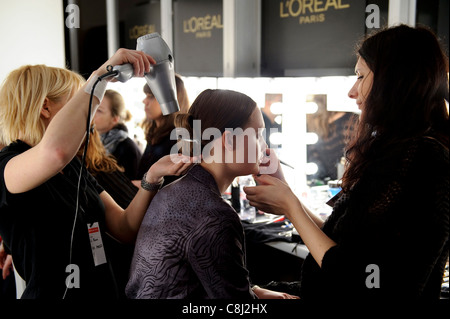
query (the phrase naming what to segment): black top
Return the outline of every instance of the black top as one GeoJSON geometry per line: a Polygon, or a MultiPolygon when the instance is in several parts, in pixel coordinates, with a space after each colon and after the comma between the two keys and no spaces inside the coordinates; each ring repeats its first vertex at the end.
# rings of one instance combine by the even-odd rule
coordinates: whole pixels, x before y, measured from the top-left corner
{"type": "Polygon", "coordinates": [[[141,153],[138,147],[134,141],[127,137],[125,140],[118,144],[116,150],[112,154],[117,160],[118,164],[122,166],[125,169],[124,174],[131,180],[138,179],[138,168],[139,162],[141,158],[141,153]]]}
{"type": "Polygon", "coordinates": [[[249,275],[245,265],[245,248],[243,227],[235,210],[222,198],[214,178],[199,165],[195,165],[185,176],[160,190],[151,202],[138,233],[126,294],[130,298],[187,299],[249,299],[256,298],[250,288],[249,275]]]}
{"type": "Polygon", "coordinates": [[[67,290],[66,298],[110,298],[118,296],[108,263],[95,267],[88,231],[88,223],[98,222],[103,236],[106,229],[104,221],[104,207],[99,195],[103,190],[89,173],[82,178],[79,205],[73,236],[73,243],[71,247],[71,236],[74,223],[76,207],[77,184],[81,165],[76,157],[58,174],[34,189],[23,193],[12,194],[7,190],[4,179],[4,169],[8,161],[15,156],[24,152],[31,147],[21,141],[16,141],[3,149],[0,154],[0,233],[5,243],[11,251],[15,267],[20,275],[26,282],[26,288],[21,298],[39,298],[62,299],[66,289],[66,278],[74,284],[76,272],[73,268],[66,268],[71,264],[79,267],[79,288],[72,288],[67,290]],[[72,251],[72,259],[69,258],[72,251]]]}
{"type": "MultiPolygon", "coordinates": [[[[106,234],[105,243],[108,247],[110,252],[108,256],[114,273],[119,291],[120,298],[125,298],[125,286],[128,280],[129,269],[134,248],[134,244],[128,243],[121,243],[106,234]]],[[[120,206],[124,209],[126,209],[133,199],[138,191],[137,187],[133,185],[131,181],[120,171],[115,171],[113,172],[96,172],[94,176],[97,181],[104,189],[115,201],[120,206]]]]}
{"type": "MultiPolygon", "coordinates": [[[[139,178],[138,171],[138,167],[142,156],[141,151],[137,145],[133,140],[128,137],[128,130],[124,124],[118,124],[111,131],[105,134],[111,133],[110,134],[114,131],[119,131],[123,132],[123,138],[118,138],[118,142],[115,147],[113,147],[111,154],[116,158],[119,165],[125,169],[124,174],[131,180],[139,179],[143,177],[141,175],[139,178]]],[[[103,141],[106,139],[102,136],[103,141]]]]}
{"type": "Polygon", "coordinates": [[[104,189],[115,201],[121,208],[126,209],[130,203],[134,198],[139,189],[132,183],[130,179],[125,176],[125,174],[119,171],[107,172],[109,173],[101,172],[96,172],[94,176],[98,182],[104,189]]]}
{"type": "Polygon", "coordinates": [[[321,269],[309,254],[303,264],[301,286],[303,299],[323,300],[344,299],[353,301],[357,299],[372,300],[376,298],[391,300],[439,299],[444,268],[449,252],[449,150],[436,140],[427,137],[413,139],[387,147],[375,155],[371,164],[366,173],[348,194],[343,195],[335,204],[333,212],[322,228],[325,233],[338,244],[325,252],[321,269]],[[367,288],[378,284],[380,288],[367,288]]]}
{"type": "MultiPolygon", "coordinates": [[[[142,179],[143,175],[148,171],[150,167],[160,159],[165,156],[170,154],[172,147],[176,144],[177,140],[170,140],[170,134],[163,138],[160,142],[156,144],[152,144],[148,142],[140,161],[138,170],[137,175],[137,179],[142,179]]],[[[164,186],[170,183],[179,178],[180,177],[174,176],[166,176],[164,179],[164,186]]]]}

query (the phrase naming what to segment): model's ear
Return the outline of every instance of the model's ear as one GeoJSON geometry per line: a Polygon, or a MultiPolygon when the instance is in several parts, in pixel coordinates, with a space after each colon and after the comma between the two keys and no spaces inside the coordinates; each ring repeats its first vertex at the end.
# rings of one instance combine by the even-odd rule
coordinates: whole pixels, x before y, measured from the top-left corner
{"type": "Polygon", "coordinates": [[[229,131],[225,131],[222,135],[222,142],[224,146],[227,151],[233,151],[235,148],[234,138],[233,134],[229,131]]]}
{"type": "Polygon", "coordinates": [[[45,119],[49,119],[51,117],[51,113],[49,107],[49,101],[48,97],[45,97],[44,102],[41,109],[41,117],[42,115],[45,119]]]}

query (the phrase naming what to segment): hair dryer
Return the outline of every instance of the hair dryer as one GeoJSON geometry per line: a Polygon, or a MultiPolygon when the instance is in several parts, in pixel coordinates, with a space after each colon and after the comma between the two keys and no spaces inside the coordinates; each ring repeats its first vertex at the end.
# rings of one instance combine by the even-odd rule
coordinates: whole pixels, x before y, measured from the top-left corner
{"type": "MultiPolygon", "coordinates": [[[[155,97],[160,105],[163,115],[167,115],[179,111],[179,105],[177,100],[177,96],[174,67],[174,60],[170,49],[158,33],[151,33],[138,38],[136,50],[141,51],[153,57],[157,64],[152,65],[149,73],[146,73],[144,76],[155,97]]],[[[125,82],[134,76],[133,72],[133,68],[131,64],[124,64],[113,67],[113,71],[117,71],[118,73],[115,77],[118,81],[125,82]]]]}

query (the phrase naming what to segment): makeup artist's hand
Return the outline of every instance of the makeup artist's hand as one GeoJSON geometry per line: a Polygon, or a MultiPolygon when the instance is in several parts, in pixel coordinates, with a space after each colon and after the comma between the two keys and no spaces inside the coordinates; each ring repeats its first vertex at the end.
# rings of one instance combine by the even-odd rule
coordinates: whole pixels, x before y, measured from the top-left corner
{"type": "Polygon", "coordinates": [[[293,209],[298,202],[298,199],[286,182],[283,181],[276,177],[268,175],[261,175],[259,176],[254,176],[257,186],[244,187],[243,189],[246,194],[249,204],[264,212],[280,215],[285,215],[293,209]]]}
{"type": "Polygon", "coordinates": [[[260,167],[259,174],[263,174],[272,176],[277,178],[286,183],[286,182],[281,166],[280,162],[274,149],[266,149],[266,155],[260,165],[260,167]]]}

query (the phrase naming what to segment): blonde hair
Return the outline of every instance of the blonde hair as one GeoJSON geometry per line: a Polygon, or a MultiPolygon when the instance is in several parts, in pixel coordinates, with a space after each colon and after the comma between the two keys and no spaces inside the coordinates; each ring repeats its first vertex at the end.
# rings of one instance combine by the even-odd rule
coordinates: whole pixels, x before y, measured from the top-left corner
{"type": "MultiPolygon", "coordinates": [[[[124,168],[119,165],[116,160],[112,155],[108,154],[100,138],[98,131],[94,128],[92,128],[87,151],[85,165],[89,172],[95,177],[99,172],[110,173],[117,171],[124,172],[124,168]]],[[[84,140],[77,154],[77,156],[81,159],[84,151],[85,145],[86,140],[84,140]]]]}
{"type": "Polygon", "coordinates": [[[40,116],[42,107],[46,98],[54,102],[60,102],[63,97],[70,97],[84,84],[85,80],[82,76],[70,70],[42,65],[25,65],[11,72],[4,81],[0,89],[0,143],[6,145],[18,139],[22,139],[33,146],[39,143],[43,136],[45,131],[45,126],[43,121],[40,116]]]}

